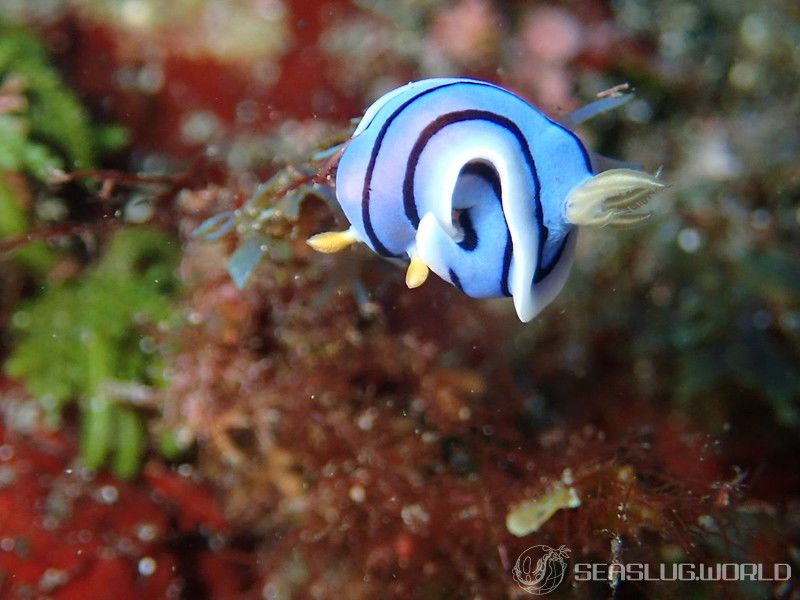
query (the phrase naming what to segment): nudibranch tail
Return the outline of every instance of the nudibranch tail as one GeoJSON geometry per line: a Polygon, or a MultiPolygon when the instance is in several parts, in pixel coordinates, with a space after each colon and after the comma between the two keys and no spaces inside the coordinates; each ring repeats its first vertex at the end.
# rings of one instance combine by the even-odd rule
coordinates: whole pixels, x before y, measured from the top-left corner
{"type": "Polygon", "coordinates": [[[650,217],[650,212],[638,210],[646,205],[652,195],[661,188],[665,187],[665,183],[656,176],[631,169],[613,169],[594,176],[569,194],[566,204],[566,218],[571,224],[587,226],[627,226],[650,217]]]}
{"type": "Polygon", "coordinates": [[[349,230],[334,232],[324,232],[311,237],[305,242],[316,251],[324,253],[336,253],[361,240],[352,226],[349,230]]]}

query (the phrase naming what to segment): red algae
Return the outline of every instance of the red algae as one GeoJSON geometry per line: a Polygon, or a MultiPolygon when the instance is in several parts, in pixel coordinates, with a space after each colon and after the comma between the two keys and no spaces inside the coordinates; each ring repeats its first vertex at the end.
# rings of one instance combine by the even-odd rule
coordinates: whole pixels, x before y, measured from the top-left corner
{"type": "MultiPolygon", "coordinates": [[[[237,593],[247,581],[248,564],[242,565],[234,550],[224,542],[231,529],[207,486],[194,477],[152,463],[145,470],[145,478],[137,483],[126,483],[104,474],[96,474],[70,459],[76,451],[74,437],[67,432],[49,432],[32,422],[26,434],[0,425],[0,597],[47,597],[61,599],[99,597],[98,592],[114,590],[114,598],[128,599],[170,597],[208,587],[226,596],[237,593]],[[188,557],[175,551],[187,542],[197,544],[196,559],[203,562],[214,575],[213,581],[186,563],[188,557]]],[[[22,414],[31,411],[30,401],[20,389],[7,382],[3,404],[5,422],[19,422],[22,414]]]]}

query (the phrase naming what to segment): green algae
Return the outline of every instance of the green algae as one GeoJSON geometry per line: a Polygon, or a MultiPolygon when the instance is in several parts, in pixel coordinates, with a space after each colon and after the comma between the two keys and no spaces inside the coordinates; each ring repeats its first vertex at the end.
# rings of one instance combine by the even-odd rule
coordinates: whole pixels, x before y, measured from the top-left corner
{"type": "Polygon", "coordinates": [[[7,83],[9,77],[16,77],[22,87],[26,106],[15,114],[0,114],[0,171],[23,170],[39,180],[47,180],[55,168],[84,169],[92,167],[101,155],[124,144],[127,137],[125,130],[117,126],[98,126],[92,123],[87,111],[68,87],[52,64],[41,42],[29,30],[0,24],[0,78],[7,83]]]}
{"type": "MultiPolygon", "coordinates": [[[[8,174],[23,174],[28,187],[44,184],[63,169],[85,169],[93,167],[101,156],[118,149],[127,142],[127,130],[118,126],[98,126],[92,122],[86,109],[68,87],[50,60],[41,41],[27,29],[4,24],[0,20],[0,96],[4,101],[0,111],[0,239],[25,233],[31,229],[32,217],[29,210],[6,181],[8,174]]],[[[15,253],[18,262],[35,273],[43,273],[54,261],[53,253],[42,243],[33,243],[15,253]]]]}
{"type": "Polygon", "coordinates": [[[144,451],[144,430],[141,417],[114,399],[107,389],[108,382],[131,382],[157,385],[161,378],[160,359],[152,347],[152,338],[147,333],[172,317],[171,299],[177,287],[174,271],[178,257],[178,248],[166,234],[147,226],[120,231],[112,239],[100,262],[76,281],[47,288],[42,295],[23,304],[13,318],[18,342],[6,364],[7,374],[24,381],[28,390],[41,399],[54,423],[58,423],[64,407],[79,398],[82,418],[82,457],[89,467],[98,468],[104,465],[111,452],[115,452],[114,471],[128,478],[135,473],[144,451]]]}

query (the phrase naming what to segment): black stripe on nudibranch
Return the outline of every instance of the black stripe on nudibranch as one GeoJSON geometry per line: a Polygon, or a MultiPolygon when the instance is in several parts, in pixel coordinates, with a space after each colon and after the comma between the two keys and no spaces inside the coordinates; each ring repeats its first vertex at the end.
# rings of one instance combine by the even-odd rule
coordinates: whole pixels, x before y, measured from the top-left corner
{"type": "Polygon", "coordinates": [[[459,291],[464,292],[463,286],[459,278],[453,269],[449,269],[448,274],[452,283],[459,291]]]}
{"type": "MultiPolygon", "coordinates": [[[[461,170],[461,174],[468,174],[482,178],[491,186],[494,194],[502,209],[502,189],[499,175],[494,167],[490,164],[484,161],[471,161],[461,170]]],[[[501,277],[501,291],[504,296],[511,296],[508,283],[511,261],[513,254],[513,244],[507,222],[506,223],[506,242],[503,259],[503,267],[501,277]]],[[[477,245],[477,234],[474,239],[477,245]]],[[[464,240],[460,245],[464,248],[464,240]]],[[[460,222],[462,228],[465,226],[460,222]]]]}
{"type": "MultiPolygon", "coordinates": [[[[421,98],[439,90],[459,85],[472,85],[492,88],[511,94],[504,89],[489,83],[476,80],[458,80],[442,84],[422,91],[404,102],[391,113],[384,121],[374,143],[366,171],[362,194],[362,218],[365,232],[372,246],[378,254],[389,257],[397,257],[381,241],[378,237],[371,222],[370,208],[371,184],[378,156],[384,140],[390,127],[396,118],[409,106],[421,98]]],[[[377,118],[377,114],[367,127],[371,127],[377,118]]]]}
{"type": "Polygon", "coordinates": [[[477,232],[476,232],[468,209],[461,211],[458,221],[463,233],[463,239],[458,243],[460,247],[466,251],[471,252],[477,247],[478,241],[477,232]]]}
{"type": "MultiPolygon", "coordinates": [[[[536,267],[534,282],[541,279],[540,273],[541,261],[548,231],[544,223],[544,216],[541,201],[541,186],[534,160],[526,136],[515,123],[506,117],[490,111],[473,109],[444,113],[425,127],[415,142],[408,159],[403,185],[403,198],[405,214],[414,228],[418,227],[420,220],[414,189],[414,181],[417,167],[423,151],[433,136],[443,129],[454,124],[469,121],[482,121],[489,122],[504,128],[517,140],[534,184],[534,203],[536,224],[539,230],[536,267]]],[[[504,294],[507,290],[508,272],[503,272],[504,294]]]]}
{"type": "Polygon", "coordinates": [[[501,290],[504,296],[509,297],[512,295],[509,288],[509,278],[511,261],[513,256],[513,242],[510,233],[507,227],[507,237],[503,260],[503,269],[501,277],[501,290]]]}
{"type": "MultiPolygon", "coordinates": [[[[470,175],[481,178],[490,185],[496,198],[501,202],[501,187],[498,174],[494,168],[488,163],[481,161],[473,161],[463,167],[459,175],[470,175]]],[[[468,207],[460,211],[458,218],[458,222],[463,232],[463,239],[459,242],[459,246],[466,251],[472,251],[477,247],[478,239],[470,214],[468,207]]]]}

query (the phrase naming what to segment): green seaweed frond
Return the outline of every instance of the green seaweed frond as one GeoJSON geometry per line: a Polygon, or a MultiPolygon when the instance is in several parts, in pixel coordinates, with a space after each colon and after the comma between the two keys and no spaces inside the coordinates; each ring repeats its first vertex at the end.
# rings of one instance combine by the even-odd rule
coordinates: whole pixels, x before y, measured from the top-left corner
{"type": "MultiPolygon", "coordinates": [[[[0,20],[0,239],[24,233],[30,229],[29,207],[7,182],[13,174],[25,174],[25,188],[31,181],[46,182],[59,170],[91,168],[102,154],[120,148],[127,140],[126,129],[116,126],[97,126],[91,122],[88,113],[52,65],[42,44],[33,33],[23,28],[5,25],[0,20]]],[[[52,262],[52,252],[42,243],[33,243],[18,252],[15,258],[35,272],[44,272],[52,262]]]]}
{"type": "Polygon", "coordinates": [[[5,367],[10,376],[24,380],[29,391],[39,397],[56,424],[66,403],[78,399],[81,403],[82,427],[82,456],[91,468],[102,467],[113,448],[115,454],[114,469],[121,476],[129,477],[136,473],[144,448],[144,431],[139,413],[118,403],[106,390],[110,382],[127,382],[158,386],[161,370],[152,339],[146,333],[171,317],[171,300],[178,285],[174,272],[180,248],[169,236],[153,228],[141,227],[119,231],[112,239],[100,263],[75,282],[47,289],[41,296],[23,305],[13,318],[19,341],[5,367]]]}
{"type": "Polygon", "coordinates": [[[20,100],[0,113],[0,171],[12,171],[23,170],[39,180],[46,180],[54,169],[84,169],[92,167],[103,152],[118,148],[126,142],[125,130],[119,127],[97,127],[91,123],[88,113],[52,65],[42,45],[35,35],[23,28],[0,25],[0,83],[6,86],[20,100]]]}

